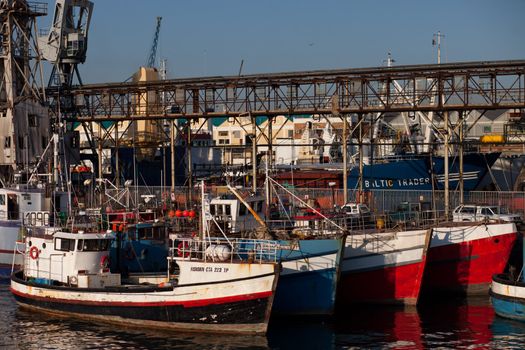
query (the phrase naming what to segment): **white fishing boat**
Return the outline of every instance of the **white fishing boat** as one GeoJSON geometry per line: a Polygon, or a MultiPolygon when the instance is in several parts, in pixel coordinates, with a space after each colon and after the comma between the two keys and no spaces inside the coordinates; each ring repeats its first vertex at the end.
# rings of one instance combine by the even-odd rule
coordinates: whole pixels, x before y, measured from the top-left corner
{"type": "Polygon", "coordinates": [[[23,261],[21,252],[14,247],[22,248],[23,244],[15,245],[16,242],[22,243],[22,234],[24,222],[33,225],[49,225],[55,218],[54,212],[65,211],[67,206],[66,193],[57,194],[52,198],[46,196],[45,188],[26,185],[15,185],[15,186],[4,188],[0,188],[0,278],[9,278],[14,264],[17,268],[22,265],[23,261]]]}
{"type": "Polygon", "coordinates": [[[30,310],[130,326],[185,330],[190,331],[232,333],[266,333],[280,266],[276,262],[277,243],[271,241],[260,240],[251,242],[249,251],[245,244],[232,240],[173,240],[168,259],[170,269],[166,274],[124,280],[120,275],[109,271],[109,248],[114,237],[112,233],[98,232],[66,232],[48,227],[30,228],[26,239],[23,269],[12,275],[11,290],[20,307],[30,310]]]}

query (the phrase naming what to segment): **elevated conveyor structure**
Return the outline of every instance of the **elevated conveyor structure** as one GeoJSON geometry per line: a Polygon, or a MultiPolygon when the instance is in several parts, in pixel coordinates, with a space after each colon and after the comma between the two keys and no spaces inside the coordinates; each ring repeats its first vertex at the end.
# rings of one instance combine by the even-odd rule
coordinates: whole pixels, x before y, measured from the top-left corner
{"type": "MultiPolygon", "coordinates": [[[[437,112],[525,108],[525,60],[459,63],[314,71],[236,76],[177,79],[146,83],[112,83],[73,87],[70,92],[76,102],[76,113],[65,117],[79,121],[126,120],[233,117],[249,114],[256,116],[307,114],[335,114],[433,111],[437,112]],[[163,93],[165,99],[154,99],[150,103],[142,98],[163,93]],[[145,110],[138,107],[145,102],[150,106],[145,110]]],[[[55,89],[49,89],[48,93],[52,98],[57,95],[55,89]]]]}

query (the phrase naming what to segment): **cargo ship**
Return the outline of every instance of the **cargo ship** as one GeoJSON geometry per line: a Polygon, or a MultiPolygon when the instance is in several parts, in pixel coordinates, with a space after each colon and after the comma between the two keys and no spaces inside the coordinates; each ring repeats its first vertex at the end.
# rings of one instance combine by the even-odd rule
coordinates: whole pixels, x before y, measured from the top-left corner
{"type": "MultiPolygon", "coordinates": [[[[363,187],[364,191],[377,190],[443,190],[445,181],[444,157],[440,156],[418,155],[401,155],[376,159],[373,164],[363,164],[363,187]]],[[[335,188],[343,188],[343,181],[342,164],[327,164],[283,166],[277,167],[284,171],[275,176],[276,180],[282,184],[292,185],[299,188],[327,188],[331,182],[335,188]]],[[[500,152],[483,154],[479,153],[468,153],[463,156],[463,175],[464,191],[470,191],[478,189],[482,180],[499,157],[500,152]]],[[[459,156],[449,157],[449,188],[453,189],[459,186],[460,176],[459,156]]],[[[348,173],[348,189],[359,189],[359,165],[354,165],[348,173]]]]}

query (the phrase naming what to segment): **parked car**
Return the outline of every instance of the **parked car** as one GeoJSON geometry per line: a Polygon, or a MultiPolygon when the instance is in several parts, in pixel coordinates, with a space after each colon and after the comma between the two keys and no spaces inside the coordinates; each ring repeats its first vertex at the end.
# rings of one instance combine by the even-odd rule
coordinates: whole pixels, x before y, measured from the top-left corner
{"type": "Polygon", "coordinates": [[[518,214],[511,214],[505,207],[494,205],[487,205],[465,204],[455,208],[453,212],[453,221],[458,222],[462,222],[467,221],[471,222],[480,221],[491,221],[499,220],[509,222],[522,223],[522,217],[518,214]]]}

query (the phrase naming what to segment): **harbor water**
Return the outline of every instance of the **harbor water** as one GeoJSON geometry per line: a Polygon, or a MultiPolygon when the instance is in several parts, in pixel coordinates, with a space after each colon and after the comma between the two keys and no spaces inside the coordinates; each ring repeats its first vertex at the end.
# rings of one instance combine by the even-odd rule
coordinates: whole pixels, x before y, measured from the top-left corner
{"type": "Polygon", "coordinates": [[[111,325],[93,323],[71,318],[64,318],[30,312],[18,308],[9,290],[9,284],[4,281],[0,285],[0,349],[234,349],[355,349],[359,348],[386,349],[416,349],[429,348],[452,349],[484,349],[488,348],[515,349],[525,349],[525,323],[503,319],[495,315],[487,296],[467,299],[441,299],[437,301],[426,300],[417,308],[368,307],[348,309],[333,320],[272,319],[267,336],[236,336],[169,332],[132,328],[124,328],[111,325]]]}

